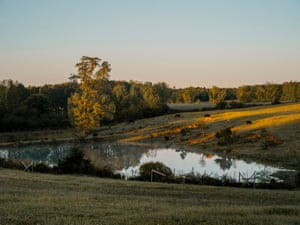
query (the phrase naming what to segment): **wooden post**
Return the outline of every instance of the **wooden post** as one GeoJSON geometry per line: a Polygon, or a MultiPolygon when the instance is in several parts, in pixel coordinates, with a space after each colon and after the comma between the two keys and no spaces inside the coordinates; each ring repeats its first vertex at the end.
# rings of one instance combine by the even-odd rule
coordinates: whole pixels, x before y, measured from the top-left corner
{"type": "Polygon", "coordinates": [[[254,171],[254,180],[253,187],[255,190],[256,178],[256,171],[254,171]]]}

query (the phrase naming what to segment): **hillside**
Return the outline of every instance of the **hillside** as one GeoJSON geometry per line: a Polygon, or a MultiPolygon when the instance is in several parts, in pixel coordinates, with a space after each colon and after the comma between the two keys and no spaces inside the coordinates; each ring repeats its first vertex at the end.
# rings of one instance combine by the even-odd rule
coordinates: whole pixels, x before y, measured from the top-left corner
{"type": "Polygon", "coordinates": [[[300,103],[289,103],[291,104],[272,105],[238,109],[224,110],[216,110],[175,114],[139,120],[129,123],[124,123],[115,125],[109,128],[105,128],[97,132],[97,137],[102,139],[113,138],[123,142],[136,142],[142,144],[147,144],[163,146],[170,146],[186,148],[193,151],[212,152],[220,154],[232,154],[240,157],[249,158],[266,161],[280,166],[290,166],[295,167],[299,165],[300,159],[300,103]],[[216,133],[226,129],[230,127],[231,133],[230,137],[226,137],[216,138],[216,133]]]}
{"type": "Polygon", "coordinates": [[[46,224],[50,225],[59,224],[127,224],[153,225],[162,224],[215,224],[229,225],[236,224],[244,225],[265,224],[281,225],[290,224],[299,224],[300,206],[299,207],[300,195],[299,190],[290,191],[284,190],[263,190],[221,187],[187,185],[181,184],[169,184],[142,182],[114,180],[81,176],[46,175],[42,174],[0,169],[0,181],[1,185],[0,192],[0,224],[46,224]]]}

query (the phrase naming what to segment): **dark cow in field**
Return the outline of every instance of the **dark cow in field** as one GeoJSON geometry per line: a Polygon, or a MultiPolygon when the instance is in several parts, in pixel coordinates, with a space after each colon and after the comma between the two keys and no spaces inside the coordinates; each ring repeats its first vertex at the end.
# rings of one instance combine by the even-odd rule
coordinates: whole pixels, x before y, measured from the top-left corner
{"type": "Polygon", "coordinates": [[[211,115],[209,114],[205,114],[204,117],[207,118],[211,117],[211,115]]]}
{"type": "Polygon", "coordinates": [[[246,122],[247,125],[251,125],[252,123],[252,121],[248,120],[246,122]]]}

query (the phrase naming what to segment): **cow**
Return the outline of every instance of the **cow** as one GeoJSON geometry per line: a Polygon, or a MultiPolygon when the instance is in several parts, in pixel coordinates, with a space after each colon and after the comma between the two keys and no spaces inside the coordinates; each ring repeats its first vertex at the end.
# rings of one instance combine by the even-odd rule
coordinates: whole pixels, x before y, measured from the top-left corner
{"type": "Polygon", "coordinates": [[[248,120],[246,122],[247,125],[251,125],[252,123],[252,121],[248,120]]]}

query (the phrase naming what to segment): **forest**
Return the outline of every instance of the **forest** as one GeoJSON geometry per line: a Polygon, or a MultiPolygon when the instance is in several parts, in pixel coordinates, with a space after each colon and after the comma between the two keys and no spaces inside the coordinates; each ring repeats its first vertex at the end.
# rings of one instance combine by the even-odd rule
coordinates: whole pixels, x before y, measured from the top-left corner
{"type": "MultiPolygon", "coordinates": [[[[102,118],[101,124],[106,124],[115,122],[128,121],[171,113],[170,109],[167,107],[167,103],[195,103],[200,104],[204,102],[210,102],[216,104],[217,109],[244,107],[246,103],[269,102],[276,104],[287,101],[296,101],[300,99],[300,82],[294,81],[285,82],[281,84],[268,83],[261,85],[245,85],[235,88],[221,88],[214,86],[211,88],[200,87],[172,88],[167,84],[163,82],[158,83],[129,81],[118,81],[108,80],[98,85],[97,87],[102,96],[106,96],[114,106],[114,116],[107,118],[102,118]]],[[[69,77],[69,81],[61,84],[37,86],[25,86],[17,81],[7,80],[0,81],[0,132],[13,131],[69,128],[72,124],[68,112],[68,101],[73,94],[79,90],[80,83],[75,75],[69,77]]]]}

